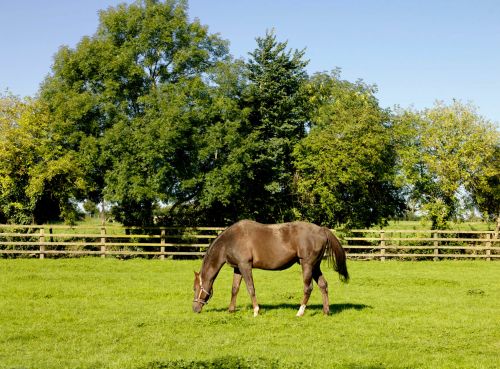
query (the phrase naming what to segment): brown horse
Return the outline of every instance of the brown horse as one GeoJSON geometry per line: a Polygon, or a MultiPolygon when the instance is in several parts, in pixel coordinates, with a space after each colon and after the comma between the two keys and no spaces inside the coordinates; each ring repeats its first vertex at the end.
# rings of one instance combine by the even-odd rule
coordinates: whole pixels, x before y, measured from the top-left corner
{"type": "Polygon", "coordinates": [[[199,313],[212,295],[212,286],[220,270],[225,263],[229,264],[234,270],[231,301],[229,307],[229,312],[235,312],[236,298],[243,277],[252,301],[254,316],[258,316],[259,308],[256,298],[252,272],[252,268],[268,270],[284,270],[296,263],[300,264],[302,268],[304,287],[304,295],[297,316],[303,315],[313,287],[313,278],[321,289],[323,304],[323,312],[329,315],[329,304],[327,283],[321,271],[320,266],[325,251],[334,268],[339,274],[340,280],[347,282],[349,278],[346,263],[346,254],[339,241],[331,231],[327,228],[304,222],[298,222],[270,225],[264,225],[253,221],[243,220],[229,227],[216,238],[208,249],[204,257],[200,273],[195,273],[193,311],[199,313]]]}

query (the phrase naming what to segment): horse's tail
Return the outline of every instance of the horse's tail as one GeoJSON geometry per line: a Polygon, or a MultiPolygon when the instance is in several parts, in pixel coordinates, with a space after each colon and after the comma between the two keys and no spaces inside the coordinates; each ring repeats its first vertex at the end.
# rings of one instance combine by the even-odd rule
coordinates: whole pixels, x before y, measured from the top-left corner
{"type": "Polygon", "coordinates": [[[332,265],[334,270],[339,273],[339,277],[342,282],[347,283],[349,280],[349,275],[347,270],[346,259],[346,253],[337,237],[331,232],[328,228],[324,227],[325,233],[327,237],[327,242],[326,253],[328,261],[332,265]]]}

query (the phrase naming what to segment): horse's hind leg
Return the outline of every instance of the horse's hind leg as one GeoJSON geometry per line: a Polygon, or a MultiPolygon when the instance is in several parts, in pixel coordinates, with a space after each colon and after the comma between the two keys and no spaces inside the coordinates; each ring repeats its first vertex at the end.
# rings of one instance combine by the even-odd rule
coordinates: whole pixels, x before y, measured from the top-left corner
{"type": "Polygon", "coordinates": [[[313,277],[312,268],[309,264],[302,263],[302,268],[303,275],[304,291],[304,295],[299,310],[296,315],[297,317],[301,317],[304,313],[313,288],[312,277],[313,277]]]}
{"type": "Polygon", "coordinates": [[[236,298],[238,293],[242,278],[242,276],[238,268],[234,268],[233,281],[231,295],[231,301],[229,307],[229,312],[234,312],[236,307],[236,298]]]}
{"type": "Polygon", "coordinates": [[[323,310],[324,314],[328,315],[330,313],[329,306],[328,288],[328,284],[322,273],[319,264],[313,271],[313,277],[316,282],[317,283],[322,295],[323,306],[323,310]]]}

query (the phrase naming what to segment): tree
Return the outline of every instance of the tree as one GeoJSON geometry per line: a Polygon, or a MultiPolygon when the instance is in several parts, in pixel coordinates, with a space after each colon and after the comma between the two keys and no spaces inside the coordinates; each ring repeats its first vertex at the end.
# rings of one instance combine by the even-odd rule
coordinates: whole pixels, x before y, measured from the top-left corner
{"type": "Polygon", "coordinates": [[[203,143],[203,135],[211,122],[206,113],[206,104],[204,94],[207,88],[200,78],[194,78],[166,86],[156,95],[150,94],[144,99],[147,103],[144,116],[135,118],[128,124],[119,123],[107,132],[103,140],[104,154],[112,169],[107,173],[105,194],[107,199],[115,203],[114,213],[118,220],[132,224],[146,224],[151,221],[155,203],[161,202],[176,207],[194,199],[201,189],[196,177],[200,174],[199,150],[203,143]]]}
{"type": "Polygon", "coordinates": [[[311,128],[309,134],[296,147],[294,153],[296,172],[295,184],[298,198],[296,209],[297,216],[326,226],[368,227],[374,224],[383,224],[389,217],[399,215],[404,207],[398,186],[395,183],[395,168],[396,158],[389,113],[379,107],[378,102],[374,95],[376,88],[360,81],[352,83],[340,79],[339,71],[330,74],[320,73],[313,76],[308,85],[314,108],[311,115],[311,128]]]}
{"type": "Polygon", "coordinates": [[[492,220],[497,219],[497,224],[500,224],[500,145],[498,144],[494,147],[494,152],[490,158],[486,160],[485,167],[482,175],[474,177],[467,186],[467,190],[469,191],[474,203],[479,211],[483,214],[485,219],[492,220]]]}
{"type": "Polygon", "coordinates": [[[0,98],[0,214],[4,221],[23,224],[36,223],[41,223],[61,217],[70,222],[75,221],[77,216],[74,200],[80,198],[86,187],[86,183],[82,172],[74,165],[75,159],[72,152],[67,152],[58,144],[57,133],[51,129],[51,116],[47,106],[43,102],[33,99],[22,100],[13,96],[8,96],[0,98]]]}
{"type": "Polygon", "coordinates": [[[0,221],[26,224],[31,221],[30,206],[30,200],[26,193],[26,189],[29,183],[29,177],[28,173],[31,165],[35,160],[33,151],[34,147],[29,135],[21,119],[24,114],[25,117],[26,106],[20,99],[11,95],[0,97],[0,221]]]}
{"type": "Polygon", "coordinates": [[[152,211],[159,200],[172,201],[182,186],[178,173],[186,174],[183,169],[196,154],[193,147],[183,146],[199,121],[184,118],[181,113],[192,111],[196,93],[189,93],[188,88],[202,89],[210,70],[227,56],[227,44],[217,36],[209,34],[207,28],[196,21],[188,21],[186,1],[165,1],[143,0],[129,5],[123,4],[101,12],[98,30],[92,37],[84,37],[74,50],[63,46],[56,55],[51,74],[42,86],[41,97],[49,106],[54,118],[54,128],[62,138],[60,144],[77,158],[74,164],[84,173],[89,183],[86,196],[95,202],[103,201],[104,196],[114,204],[115,212],[125,224],[146,224],[152,222],[152,211]],[[180,121],[171,120],[175,115],[180,121]]]}
{"type": "Polygon", "coordinates": [[[399,112],[395,118],[399,139],[399,154],[402,166],[402,180],[407,185],[409,197],[431,222],[433,228],[445,228],[447,222],[457,214],[463,199],[469,197],[479,206],[487,206],[489,194],[495,193],[495,178],[498,174],[498,162],[496,154],[499,143],[499,134],[491,123],[481,117],[473,106],[454,101],[450,106],[439,102],[432,108],[419,111],[408,110],[399,112]]]}
{"type": "Polygon", "coordinates": [[[248,217],[267,222],[285,221],[293,218],[291,211],[293,200],[293,173],[292,154],[293,148],[305,135],[305,127],[307,120],[308,102],[304,87],[307,77],[305,67],[308,62],[303,59],[305,51],[287,50],[287,42],[278,42],[273,32],[267,32],[263,38],[257,38],[257,48],[251,53],[247,66],[247,75],[249,85],[244,95],[244,106],[248,111],[248,124],[243,133],[252,140],[246,153],[249,157],[240,199],[248,201],[245,211],[248,217]]]}
{"type": "Polygon", "coordinates": [[[90,200],[86,200],[83,204],[83,209],[87,215],[88,214],[91,217],[93,217],[100,212],[99,211],[97,204],[90,200]]]}
{"type": "Polygon", "coordinates": [[[249,127],[248,116],[248,109],[242,107],[242,97],[247,85],[247,81],[244,75],[244,64],[241,60],[219,63],[213,72],[209,86],[203,93],[205,100],[197,99],[198,103],[203,104],[196,109],[199,122],[209,122],[210,124],[197,124],[204,129],[196,133],[192,142],[196,142],[198,146],[197,152],[198,156],[191,161],[197,165],[190,180],[183,181],[182,194],[174,204],[168,220],[182,219],[185,224],[202,224],[219,225],[230,224],[244,217],[249,217],[248,208],[248,198],[244,198],[245,187],[248,183],[248,170],[252,162],[250,154],[255,143],[256,135],[249,127]]]}

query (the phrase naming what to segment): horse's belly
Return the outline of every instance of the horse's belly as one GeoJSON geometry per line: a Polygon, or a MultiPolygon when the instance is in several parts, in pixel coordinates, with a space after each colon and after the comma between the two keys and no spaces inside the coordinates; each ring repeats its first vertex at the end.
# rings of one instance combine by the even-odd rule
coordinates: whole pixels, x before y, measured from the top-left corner
{"type": "Polygon", "coordinates": [[[279,255],[272,253],[265,253],[265,255],[254,254],[252,264],[253,268],[268,270],[282,270],[286,269],[290,267],[298,261],[297,255],[294,253],[283,253],[279,255]]]}

